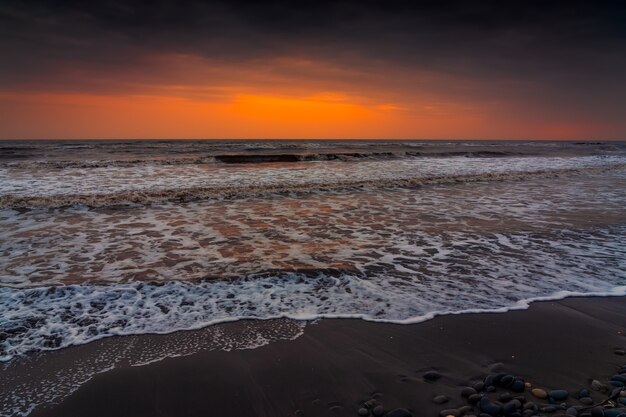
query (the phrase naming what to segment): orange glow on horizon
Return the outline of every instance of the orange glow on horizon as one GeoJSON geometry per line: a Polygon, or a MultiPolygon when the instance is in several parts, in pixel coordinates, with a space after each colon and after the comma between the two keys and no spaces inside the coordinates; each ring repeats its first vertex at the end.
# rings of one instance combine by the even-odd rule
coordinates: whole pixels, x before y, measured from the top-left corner
{"type": "Polygon", "coordinates": [[[126,96],[92,95],[88,94],[22,93],[0,94],[0,106],[7,102],[11,103],[10,108],[6,107],[4,114],[12,113],[12,124],[20,131],[27,131],[30,137],[50,137],[50,132],[57,132],[56,137],[71,138],[165,138],[172,137],[195,138],[339,138],[368,137],[374,132],[383,133],[398,115],[393,114],[399,107],[384,105],[359,103],[346,94],[326,92],[304,97],[276,96],[244,93],[231,96],[223,100],[208,100],[171,96],[138,95],[126,96]],[[31,121],[36,114],[37,124],[31,121]]]}
{"type": "Polygon", "coordinates": [[[260,91],[237,91],[235,87],[212,88],[217,94],[180,95],[191,89],[162,86],[156,93],[118,95],[71,93],[0,92],[0,138],[137,139],[145,138],[304,139],[332,138],[341,139],[359,138],[438,139],[502,138],[501,129],[515,130],[518,135],[508,138],[517,139],[534,138],[565,139],[585,137],[591,128],[598,129],[598,125],[570,124],[544,124],[531,128],[513,120],[493,120],[493,109],[471,103],[411,99],[394,105],[393,101],[380,102],[362,95],[353,95],[340,91],[311,91],[301,95],[276,94],[260,91]]]}

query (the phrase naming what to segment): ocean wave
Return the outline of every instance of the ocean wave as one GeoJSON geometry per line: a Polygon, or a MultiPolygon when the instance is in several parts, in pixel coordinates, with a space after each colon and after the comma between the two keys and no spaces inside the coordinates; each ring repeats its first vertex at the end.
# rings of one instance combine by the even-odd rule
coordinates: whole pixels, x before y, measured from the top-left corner
{"type": "Polygon", "coordinates": [[[203,156],[201,157],[190,157],[147,159],[127,159],[109,160],[103,159],[97,160],[40,160],[12,161],[0,163],[0,168],[21,169],[55,169],[78,168],[93,168],[116,167],[130,167],[150,165],[161,165],[165,166],[174,165],[191,165],[215,163],[215,158],[212,156],[203,156]]]}
{"type": "MultiPolygon", "coordinates": [[[[258,163],[279,162],[283,163],[321,161],[345,161],[397,159],[421,157],[440,158],[456,157],[479,158],[511,157],[516,156],[532,156],[528,154],[521,154],[517,152],[485,150],[481,151],[456,151],[434,152],[404,151],[389,151],[382,152],[372,151],[350,152],[333,152],[305,153],[301,152],[291,153],[262,153],[258,152],[242,153],[228,153],[189,157],[171,157],[106,160],[108,159],[84,160],[23,160],[0,162],[0,168],[27,169],[99,168],[106,167],[126,167],[152,165],[191,165],[221,163],[233,164],[238,163],[258,163]]],[[[6,157],[19,160],[21,156],[11,154],[6,157]]],[[[27,158],[28,154],[21,157],[27,158]]]]}
{"type": "Polygon", "coordinates": [[[183,202],[210,199],[230,199],[265,196],[275,194],[310,193],[359,189],[366,188],[370,189],[394,187],[411,187],[440,184],[510,181],[518,181],[530,178],[553,177],[586,173],[599,173],[626,169],[626,163],[617,163],[608,165],[553,169],[541,169],[528,171],[498,172],[486,172],[475,174],[441,175],[421,175],[396,178],[352,179],[340,179],[330,182],[319,182],[312,178],[305,182],[295,183],[273,183],[213,185],[188,187],[180,186],[173,188],[141,188],[109,193],[71,193],[47,195],[20,195],[10,194],[0,195],[0,208],[9,209],[38,208],[58,208],[74,206],[101,207],[138,204],[143,205],[166,202],[183,202]]]}
{"type": "Polygon", "coordinates": [[[86,343],[112,336],[151,334],[166,334],[182,330],[196,330],[215,324],[250,319],[264,320],[282,318],[298,320],[312,320],[322,318],[355,318],[372,321],[402,324],[418,323],[440,315],[506,311],[527,308],[532,301],[559,299],[570,296],[626,296],[626,287],[595,281],[596,287],[578,281],[571,290],[557,289],[563,285],[556,282],[550,288],[538,289],[534,295],[519,291],[506,294],[452,294],[440,298],[434,293],[414,293],[415,285],[389,285],[389,281],[347,275],[333,276],[322,274],[312,277],[296,274],[262,278],[248,278],[231,281],[203,282],[130,283],[104,286],[94,285],[77,285],[24,289],[0,288],[0,311],[4,320],[0,324],[0,361],[5,362],[28,353],[53,350],[86,343]]]}

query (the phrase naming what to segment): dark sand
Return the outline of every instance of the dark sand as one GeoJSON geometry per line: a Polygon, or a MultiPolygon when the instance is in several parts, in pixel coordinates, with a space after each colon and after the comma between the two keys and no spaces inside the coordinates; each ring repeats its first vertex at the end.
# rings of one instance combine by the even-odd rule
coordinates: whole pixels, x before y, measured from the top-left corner
{"type": "MultiPolygon", "coordinates": [[[[202,352],[191,356],[167,359],[147,366],[117,369],[98,375],[57,406],[32,413],[33,417],[113,416],[117,417],[258,416],[354,416],[361,403],[375,395],[387,410],[397,407],[409,408],[416,416],[437,416],[441,409],[465,405],[459,394],[460,388],[470,380],[482,379],[492,369],[503,369],[546,389],[559,388],[574,390],[589,386],[591,377],[605,382],[626,361],[626,357],[614,353],[615,348],[626,347],[626,297],[608,298],[574,298],[556,302],[534,303],[529,310],[503,313],[444,316],[416,325],[397,325],[373,323],[357,320],[324,320],[306,327],[304,335],[292,341],[280,341],[252,350],[202,352]],[[425,382],[421,374],[432,369],[440,371],[444,377],[433,383],[425,382]],[[433,404],[431,400],[435,394],[447,394],[452,400],[443,406],[433,404]]],[[[594,399],[604,399],[605,395],[593,392],[594,399]]]]}

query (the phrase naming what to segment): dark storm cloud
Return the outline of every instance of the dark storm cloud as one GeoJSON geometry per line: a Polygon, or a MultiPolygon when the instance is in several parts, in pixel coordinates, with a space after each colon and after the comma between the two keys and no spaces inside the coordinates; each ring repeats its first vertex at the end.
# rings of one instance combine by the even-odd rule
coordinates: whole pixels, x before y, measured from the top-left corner
{"type": "MultiPolygon", "coordinates": [[[[501,88],[515,88],[523,101],[525,94],[559,105],[572,100],[588,100],[602,94],[608,108],[614,108],[626,88],[622,74],[626,73],[626,3],[594,1],[337,1],[212,2],[195,0],[130,1],[5,1],[0,2],[0,89],[39,88],[116,88],[115,83],[123,85],[125,74],[143,74],[149,78],[159,71],[147,66],[144,58],[156,54],[188,54],[205,58],[210,62],[249,65],[281,57],[304,57],[323,60],[345,67],[355,66],[373,71],[404,70],[436,71],[464,78],[480,85],[473,94],[504,94],[501,88]]],[[[388,80],[392,87],[394,83],[411,84],[410,79],[388,80]]]]}

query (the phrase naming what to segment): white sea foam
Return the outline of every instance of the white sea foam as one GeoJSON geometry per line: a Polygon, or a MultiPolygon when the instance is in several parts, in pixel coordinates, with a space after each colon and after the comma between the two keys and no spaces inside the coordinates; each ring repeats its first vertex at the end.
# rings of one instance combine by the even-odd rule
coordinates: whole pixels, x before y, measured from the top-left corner
{"type": "MultiPolygon", "coordinates": [[[[461,287],[470,274],[489,277],[497,272],[504,275],[510,262],[522,264],[524,271],[541,275],[559,257],[595,277],[603,272],[602,256],[611,261],[624,256],[623,235],[619,228],[625,224],[623,184],[626,180],[625,171],[576,178],[535,179],[518,182],[429,187],[421,190],[407,189],[328,193],[317,195],[241,199],[236,201],[207,201],[125,209],[92,210],[84,208],[26,211],[0,210],[0,252],[4,261],[0,264],[0,286],[27,287],[91,283],[104,284],[143,281],[199,280],[233,278],[289,272],[315,273],[319,271],[361,276],[384,275],[401,280],[422,279],[456,279],[461,287]],[[586,264],[595,265],[597,271],[583,270],[586,264]],[[533,260],[544,268],[532,268],[528,260],[533,260]]],[[[550,279],[558,279],[558,266],[551,272],[550,279]]]]}
{"type": "Polygon", "coordinates": [[[257,348],[279,340],[293,340],[304,332],[305,322],[289,320],[274,320],[276,321],[256,322],[244,321],[227,327],[213,326],[198,331],[186,332],[183,338],[176,334],[154,336],[129,336],[122,338],[109,338],[78,352],[69,349],[33,355],[10,362],[0,363],[0,417],[27,416],[38,405],[51,405],[59,402],[96,375],[118,367],[133,366],[143,366],[169,358],[184,356],[205,351],[249,349],[257,348]]]}
{"type": "MultiPolygon", "coordinates": [[[[549,245],[558,252],[531,246],[528,236],[508,235],[505,240],[514,243],[501,246],[494,242],[471,241],[477,251],[485,244],[495,253],[490,259],[473,261],[475,265],[460,274],[453,265],[442,264],[440,272],[428,275],[372,273],[365,275],[338,274],[334,276],[322,273],[313,276],[294,273],[279,275],[201,282],[134,283],[105,285],[75,285],[21,289],[0,287],[0,307],[1,361],[33,351],[52,350],[116,335],[131,335],[197,329],[216,323],[245,319],[287,318],[309,320],[325,317],[347,317],[398,323],[414,323],[442,314],[488,311],[505,311],[512,308],[526,307],[528,300],[559,297],[570,294],[610,295],[624,293],[626,278],[624,271],[624,228],[620,228],[612,240],[572,233],[568,239],[549,245]],[[506,248],[526,244],[528,256],[512,256],[506,248]],[[576,263],[575,258],[585,255],[586,263],[576,263]],[[602,267],[601,275],[595,272],[602,267]]],[[[463,249],[455,254],[460,255],[468,251],[463,249]]]]}
{"type": "Polygon", "coordinates": [[[366,186],[379,188],[393,186],[520,179],[529,176],[572,173],[582,170],[607,169],[626,166],[626,156],[585,156],[581,157],[537,157],[484,159],[459,157],[446,159],[422,158],[391,161],[365,161],[353,163],[306,162],[294,164],[230,166],[206,165],[173,165],[151,164],[144,166],[116,166],[73,168],[61,170],[0,167],[0,208],[59,207],[81,204],[96,207],[135,203],[150,203],[168,201],[183,201],[212,198],[257,196],[280,192],[333,190],[366,186]]]}

